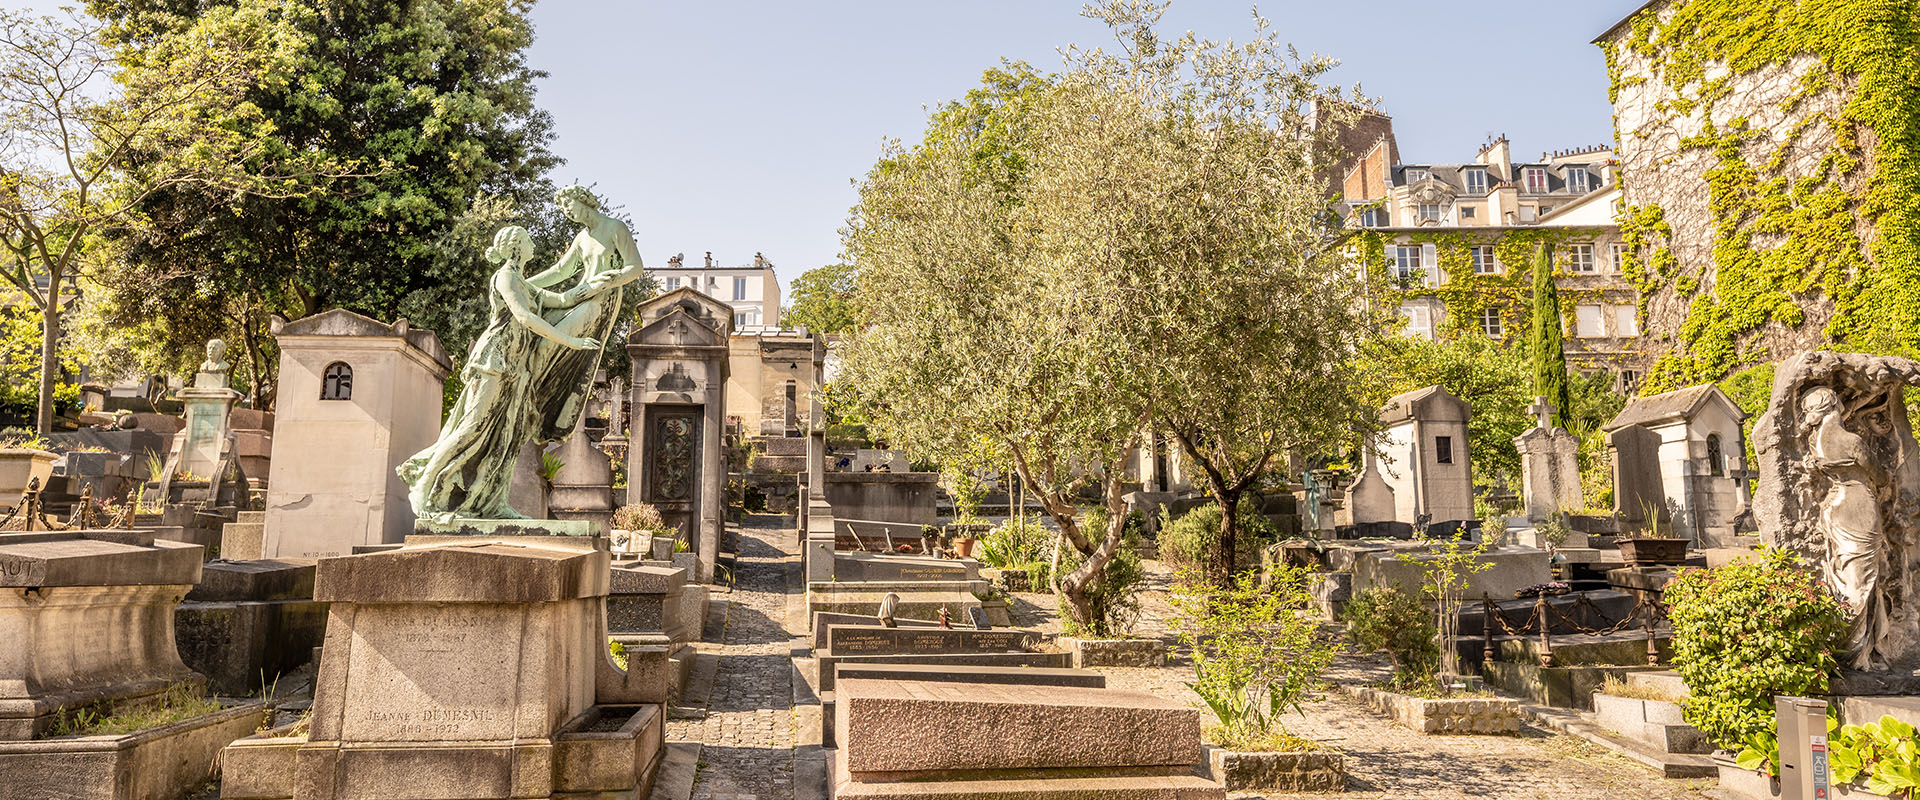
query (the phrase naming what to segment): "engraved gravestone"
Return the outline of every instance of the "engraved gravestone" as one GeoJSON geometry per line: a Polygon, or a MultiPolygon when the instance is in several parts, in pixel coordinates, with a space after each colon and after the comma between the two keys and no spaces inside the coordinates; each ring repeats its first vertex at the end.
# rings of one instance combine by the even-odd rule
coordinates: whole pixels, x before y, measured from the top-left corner
{"type": "Polygon", "coordinates": [[[471,544],[444,544],[322,560],[316,574],[314,600],[330,603],[325,646],[316,681],[308,736],[257,737],[229,746],[226,757],[243,775],[272,777],[241,796],[336,800],[409,797],[504,798],[567,796],[589,788],[643,797],[658,761],[666,685],[660,666],[634,656],[630,672],[617,669],[608,659],[603,600],[609,589],[609,556],[603,552],[482,540],[471,544]],[[579,786],[581,773],[571,766],[590,751],[619,754],[618,785],[579,786]],[[593,727],[609,717],[626,723],[593,727]]]}

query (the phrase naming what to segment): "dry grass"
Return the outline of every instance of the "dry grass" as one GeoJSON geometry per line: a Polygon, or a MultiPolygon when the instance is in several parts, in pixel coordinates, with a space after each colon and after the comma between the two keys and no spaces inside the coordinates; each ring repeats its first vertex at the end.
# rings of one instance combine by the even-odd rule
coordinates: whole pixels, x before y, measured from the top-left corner
{"type": "Polygon", "coordinates": [[[49,737],[107,735],[124,734],[170,725],[220,710],[220,704],[202,693],[200,688],[190,683],[180,683],[170,687],[161,695],[159,702],[134,709],[104,715],[94,708],[77,709],[62,713],[49,733],[49,737]]]}
{"type": "Polygon", "coordinates": [[[1601,689],[1601,693],[1624,698],[1682,704],[1685,699],[1658,688],[1639,684],[1630,683],[1620,676],[1609,675],[1605,678],[1601,689]]]}

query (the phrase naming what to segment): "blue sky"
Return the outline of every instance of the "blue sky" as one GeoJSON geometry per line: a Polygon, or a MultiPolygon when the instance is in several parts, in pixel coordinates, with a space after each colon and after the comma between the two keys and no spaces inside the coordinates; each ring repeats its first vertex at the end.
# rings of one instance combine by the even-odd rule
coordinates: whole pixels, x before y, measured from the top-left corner
{"type": "MultiPolygon", "coordinates": [[[[1077,0],[674,0],[544,0],[533,11],[537,37],[529,62],[551,75],[540,84],[538,101],[556,118],[556,152],[567,160],[555,180],[596,184],[603,197],[632,214],[642,255],[650,267],[681,251],[692,262],[710,249],[722,264],[744,264],[759,250],[774,262],[783,282],[839,255],[839,231],[856,196],[850,182],[870,168],[887,136],[913,142],[923,129],[926,107],[961,95],[1003,57],[1056,69],[1061,45],[1109,43],[1105,27],[1079,16],[1077,0]]],[[[1385,2],[1294,2],[1261,4],[1284,41],[1342,60],[1332,78],[1345,86],[1358,82],[1393,117],[1403,161],[1466,162],[1491,135],[1508,134],[1517,156],[1612,141],[1603,57],[1590,40],[1640,4],[1640,0],[1385,2]]],[[[1215,38],[1245,38],[1251,31],[1250,4],[1228,0],[1175,1],[1163,27],[1215,38]]]]}

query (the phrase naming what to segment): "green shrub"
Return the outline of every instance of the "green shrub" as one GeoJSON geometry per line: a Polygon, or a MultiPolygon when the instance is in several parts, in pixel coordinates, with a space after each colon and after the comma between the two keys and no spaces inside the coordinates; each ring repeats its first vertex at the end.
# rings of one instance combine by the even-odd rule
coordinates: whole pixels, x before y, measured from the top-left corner
{"type": "Polygon", "coordinates": [[[1839,725],[1837,718],[1830,715],[1828,721],[1833,785],[1855,785],[1875,794],[1912,798],[1916,789],[1920,789],[1920,736],[1913,725],[1902,722],[1890,715],[1884,715],[1877,721],[1861,725],[1839,725]]]}
{"type": "MultiPolygon", "coordinates": [[[[1217,502],[1196,508],[1177,519],[1169,519],[1165,511],[1158,539],[1159,559],[1177,572],[1188,569],[1205,570],[1216,554],[1221,520],[1221,509],[1217,502]]],[[[1238,504],[1238,526],[1235,539],[1235,565],[1240,569],[1258,566],[1260,562],[1260,550],[1278,538],[1277,527],[1259,511],[1259,503],[1250,495],[1243,495],[1238,504]]]]}
{"type": "Polygon", "coordinates": [[[1321,634],[1319,626],[1303,612],[1312,602],[1303,568],[1279,566],[1264,589],[1255,573],[1243,572],[1228,589],[1210,585],[1199,571],[1184,572],[1172,597],[1181,641],[1193,657],[1197,680],[1189,685],[1207,704],[1220,724],[1211,734],[1215,742],[1236,747],[1271,740],[1276,732],[1285,733],[1277,718],[1287,710],[1299,710],[1338,651],[1339,645],[1321,634]]]}
{"type": "Polygon", "coordinates": [[[980,561],[989,566],[999,568],[1018,568],[1029,562],[1050,558],[1054,534],[1046,529],[1036,520],[1023,521],[1016,518],[1001,523],[980,539],[975,552],[980,561]]]}
{"type": "Polygon", "coordinates": [[[1843,609],[1815,575],[1791,553],[1770,547],[1756,556],[1717,569],[1683,569],[1664,591],[1673,627],[1673,663],[1691,693],[1684,711],[1685,719],[1722,747],[1756,749],[1756,739],[1772,740],[1775,712],[1773,698],[1777,695],[1811,696],[1826,693],[1829,675],[1836,667],[1834,652],[1846,627],[1843,609]]]}
{"type": "Polygon", "coordinates": [[[1395,663],[1393,686],[1403,688],[1425,688],[1434,685],[1440,654],[1437,627],[1433,616],[1421,602],[1390,586],[1374,586],[1357,593],[1346,606],[1342,616],[1359,652],[1387,651],[1395,663]]]}
{"type": "MultiPolygon", "coordinates": [[[[1061,619],[1068,635],[1092,638],[1113,638],[1131,627],[1139,612],[1138,592],[1143,588],[1145,573],[1137,550],[1138,539],[1133,527],[1129,524],[1121,542],[1099,576],[1089,583],[1086,594],[1092,607],[1093,617],[1090,627],[1081,625],[1063,608],[1061,619]]],[[[1108,518],[1105,509],[1095,508],[1082,513],[1079,522],[1082,531],[1091,539],[1104,539],[1108,518]]],[[[1059,569],[1062,576],[1070,574],[1082,564],[1084,558],[1073,546],[1061,548],[1059,569]]]]}

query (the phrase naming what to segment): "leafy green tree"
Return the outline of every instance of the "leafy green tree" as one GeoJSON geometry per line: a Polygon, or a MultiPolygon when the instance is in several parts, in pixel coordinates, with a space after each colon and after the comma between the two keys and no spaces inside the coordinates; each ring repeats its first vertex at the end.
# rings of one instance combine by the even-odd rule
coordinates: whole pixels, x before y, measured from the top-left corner
{"type": "Polygon", "coordinates": [[[1079,559],[1059,581],[1071,625],[1099,632],[1106,626],[1086,591],[1123,543],[1128,462],[1149,427],[1165,425],[1211,463],[1231,506],[1280,451],[1337,429],[1354,407],[1334,378],[1364,335],[1350,314],[1349,272],[1331,256],[1335,233],[1324,219],[1314,114],[1327,61],[1298,59],[1261,25],[1251,43],[1226,43],[1158,35],[1159,3],[1112,0],[1087,10],[1113,31],[1121,52],[1070,49],[1064,73],[1043,78],[1015,65],[988,74],[984,87],[933,115],[924,141],[911,150],[891,149],[863,184],[847,242],[863,307],[887,310],[851,336],[842,365],[888,440],[943,461],[963,458],[979,437],[995,437],[1079,559]],[[1075,505],[1088,483],[1103,510],[1104,530],[1090,530],[1075,505]]]}
{"type": "Polygon", "coordinates": [[[843,333],[853,329],[858,322],[859,310],[855,300],[855,271],[851,264],[838,263],[812,269],[796,277],[791,285],[792,303],[782,314],[783,321],[791,326],[804,326],[811,332],[824,334],[843,333]]]}
{"type": "Polygon", "coordinates": [[[1382,338],[1369,344],[1367,369],[1379,371],[1385,390],[1372,400],[1375,408],[1382,406],[1389,395],[1438,384],[1471,405],[1472,413],[1468,424],[1470,461],[1476,480],[1517,486],[1519,454],[1512,440],[1533,425],[1532,418],[1526,410],[1535,398],[1523,349],[1472,333],[1440,341],[1408,336],[1382,338]]]}
{"type": "MultiPolygon", "coordinates": [[[[278,154],[314,152],[361,166],[357,174],[330,185],[324,195],[234,198],[193,184],[154,192],[139,205],[152,224],[123,238],[119,279],[107,282],[106,317],[142,327],[154,355],[189,352],[216,326],[240,343],[249,360],[259,359],[255,395],[270,397],[272,364],[266,321],[274,313],[296,318],[336,306],[387,320],[403,315],[442,334],[449,352],[463,355],[484,297],[484,274],[465,259],[470,246],[446,239],[456,229],[488,235],[481,227],[511,220],[528,226],[555,255],[565,233],[550,210],[552,189],[544,176],[559,161],[548,152],[551,119],[534,105],[533,81],[542,75],[524,61],[534,33],[526,16],[532,0],[389,0],[286,3],[279,0],[91,0],[89,9],[110,24],[106,34],[133,74],[142,71],[154,53],[195,48],[192,29],[208,13],[271,15],[295,33],[291,56],[252,76],[243,105],[272,126],[261,153],[238,164],[256,171],[278,154]],[[472,208],[486,194],[505,198],[513,212],[472,208]]],[[[125,153],[120,161],[135,175],[161,153],[146,148],[125,153]]],[[[210,106],[201,113],[215,129],[237,124],[234,114],[210,106]]]]}
{"type": "Polygon", "coordinates": [[[100,23],[70,11],[59,18],[0,11],[0,184],[0,276],[40,314],[41,353],[35,426],[43,433],[51,429],[63,315],[77,274],[97,236],[146,227],[146,203],[178,191],[203,192],[236,203],[310,197],[311,179],[329,174],[336,163],[323,152],[278,150],[270,145],[271,121],[244,97],[262,76],[284,67],[298,47],[295,35],[276,12],[254,7],[221,7],[181,20],[176,35],[130,60],[102,45],[100,23]],[[132,154],[148,154],[136,168],[126,164],[132,154]]]}
{"type": "Polygon", "coordinates": [[[1533,386],[1537,396],[1544,397],[1554,408],[1551,419],[1555,425],[1566,427],[1573,412],[1572,398],[1568,382],[1568,370],[1563,347],[1562,320],[1558,291],[1554,281],[1553,246],[1545,243],[1536,252],[1532,269],[1533,281],[1533,307],[1530,342],[1534,376],[1533,386]]]}

